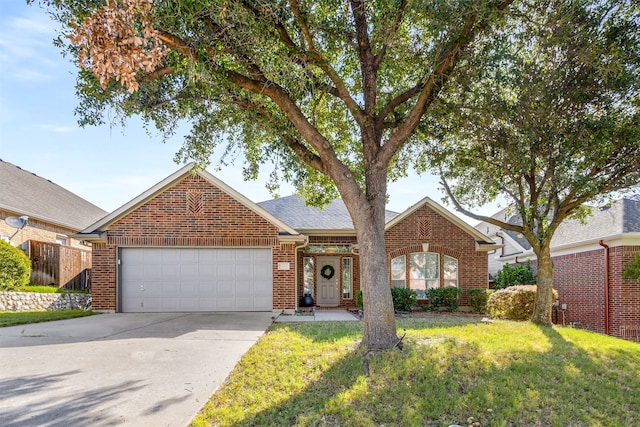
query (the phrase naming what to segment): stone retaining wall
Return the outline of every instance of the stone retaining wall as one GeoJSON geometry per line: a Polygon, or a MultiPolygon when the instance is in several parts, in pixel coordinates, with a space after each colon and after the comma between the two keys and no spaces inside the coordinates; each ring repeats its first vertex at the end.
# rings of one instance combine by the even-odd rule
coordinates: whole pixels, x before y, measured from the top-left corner
{"type": "Polygon", "coordinates": [[[25,292],[0,292],[0,311],[13,311],[17,312],[32,311],[49,311],[62,310],[83,309],[90,296],[89,294],[85,294],[69,293],[65,294],[47,293],[25,292]]]}

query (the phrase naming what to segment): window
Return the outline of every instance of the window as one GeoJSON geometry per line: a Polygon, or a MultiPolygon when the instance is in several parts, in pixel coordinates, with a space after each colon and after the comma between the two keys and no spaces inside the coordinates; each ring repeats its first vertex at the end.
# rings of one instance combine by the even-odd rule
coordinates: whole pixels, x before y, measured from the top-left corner
{"type": "Polygon", "coordinates": [[[400,288],[406,288],[406,256],[402,255],[391,260],[391,283],[393,287],[400,288]]]}
{"type": "Polygon", "coordinates": [[[56,235],[56,243],[64,246],[67,245],[68,240],[67,240],[65,236],[58,235],[57,237],[56,235]]]}
{"type": "Polygon", "coordinates": [[[303,284],[304,286],[303,295],[309,295],[313,297],[313,293],[314,289],[315,280],[314,257],[303,257],[303,284]]]}
{"type": "Polygon", "coordinates": [[[348,257],[344,257],[342,260],[342,279],[343,299],[352,299],[352,258],[348,257]]]}
{"type": "Polygon", "coordinates": [[[452,257],[444,256],[443,277],[443,285],[446,287],[453,286],[458,287],[458,260],[452,257]]]}
{"type": "Polygon", "coordinates": [[[410,254],[409,264],[410,278],[410,289],[416,290],[418,299],[423,299],[427,296],[425,294],[427,289],[433,288],[437,288],[440,286],[439,279],[439,257],[438,253],[422,252],[410,254]]]}

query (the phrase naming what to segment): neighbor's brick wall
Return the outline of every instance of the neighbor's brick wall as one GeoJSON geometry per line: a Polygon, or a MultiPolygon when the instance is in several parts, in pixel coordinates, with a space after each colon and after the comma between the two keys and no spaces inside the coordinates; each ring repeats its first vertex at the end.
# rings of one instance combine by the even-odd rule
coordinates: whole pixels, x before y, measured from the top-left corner
{"type": "MultiPolygon", "coordinates": [[[[566,317],[566,322],[580,322],[580,327],[600,333],[605,333],[605,304],[604,300],[605,290],[605,250],[603,248],[580,253],[553,257],[554,269],[554,288],[558,291],[560,304],[567,304],[566,317]]],[[[619,246],[610,248],[609,259],[609,329],[610,335],[621,337],[621,327],[633,327],[640,328],[640,285],[629,279],[622,279],[621,274],[623,269],[640,250],[640,246],[619,246]]],[[[536,261],[531,261],[532,269],[536,270],[536,261]]],[[[558,316],[558,323],[562,323],[562,317],[558,316]]]]}
{"type": "Polygon", "coordinates": [[[610,333],[615,336],[621,336],[621,328],[624,327],[640,328],[640,284],[630,279],[623,279],[621,276],[622,271],[630,262],[636,253],[640,252],[640,245],[636,246],[631,246],[611,247],[610,252],[610,333]]]}
{"type": "Polygon", "coordinates": [[[488,288],[488,260],[487,253],[476,251],[474,238],[456,225],[424,204],[422,207],[387,231],[385,235],[389,270],[391,259],[401,255],[408,255],[413,252],[422,252],[422,243],[429,243],[428,251],[440,254],[440,279],[442,284],[443,277],[442,272],[445,255],[458,259],[459,287],[463,292],[460,303],[464,305],[468,305],[468,297],[467,290],[473,288],[488,288]]]}
{"type": "MultiPolygon", "coordinates": [[[[29,240],[33,240],[50,243],[56,243],[56,238],[60,235],[66,238],[69,246],[81,249],[88,250],[91,248],[81,244],[80,240],[71,239],[65,236],[72,234],[79,230],[73,230],[38,220],[34,218],[29,218],[27,226],[20,230],[11,240],[11,244],[15,246],[20,246],[25,242],[29,240]]],[[[0,235],[12,236],[17,230],[7,225],[4,219],[10,216],[16,216],[16,214],[6,211],[0,211],[0,235]]]]}
{"type": "MultiPolygon", "coordinates": [[[[605,329],[604,312],[604,273],[605,269],[604,260],[604,251],[602,249],[554,257],[552,261],[554,265],[554,288],[558,291],[560,304],[568,304],[565,313],[565,323],[580,321],[580,326],[595,331],[603,333],[605,329]]],[[[537,270],[537,264],[534,260],[532,264],[533,271],[537,270]]],[[[558,323],[562,322],[561,312],[558,312],[558,323]]]]}
{"type": "Polygon", "coordinates": [[[108,244],[94,245],[93,276],[94,308],[100,310],[116,310],[116,253],[119,246],[127,246],[224,247],[271,247],[273,262],[273,309],[293,309],[294,272],[277,271],[277,263],[284,261],[294,263],[293,250],[289,245],[280,245],[278,241],[278,229],[266,220],[199,176],[190,175],[111,225],[108,231],[108,244]]]}

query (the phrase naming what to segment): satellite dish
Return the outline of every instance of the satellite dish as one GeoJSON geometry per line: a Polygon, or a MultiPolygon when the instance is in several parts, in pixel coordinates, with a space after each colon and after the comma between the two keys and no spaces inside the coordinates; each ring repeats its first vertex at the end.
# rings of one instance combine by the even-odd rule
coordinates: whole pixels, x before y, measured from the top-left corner
{"type": "Polygon", "coordinates": [[[18,217],[14,216],[10,216],[10,217],[5,218],[5,222],[11,227],[19,229],[23,228],[27,223],[29,217],[25,216],[18,217]]]}

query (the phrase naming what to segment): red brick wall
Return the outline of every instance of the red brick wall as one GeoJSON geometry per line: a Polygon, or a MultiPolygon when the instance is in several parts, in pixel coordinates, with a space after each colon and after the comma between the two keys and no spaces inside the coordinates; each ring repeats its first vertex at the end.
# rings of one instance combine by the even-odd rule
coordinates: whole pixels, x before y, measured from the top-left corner
{"type": "MultiPolygon", "coordinates": [[[[604,332],[605,327],[604,322],[604,250],[593,250],[592,251],[553,257],[554,271],[554,288],[558,291],[560,304],[567,304],[565,315],[566,325],[570,322],[580,322],[580,326],[598,332],[604,332]]],[[[557,323],[562,323],[561,312],[558,312],[557,323]]],[[[532,267],[536,266],[536,262],[532,262],[532,267]]]]}
{"type": "Polygon", "coordinates": [[[291,309],[295,307],[292,295],[294,290],[294,261],[292,245],[280,245],[278,241],[278,228],[222,191],[200,176],[187,176],[175,185],[115,222],[108,229],[108,244],[93,245],[93,305],[96,310],[116,310],[116,253],[119,246],[144,246],[261,247],[271,247],[273,262],[273,309],[291,309]],[[276,269],[279,262],[291,262],[291,271],[276,269]]]}
{"type": "MultiPolygon", "coordinates": [[[[421,252],[423,243],[429,243],[428,251],[440,254],[440,275],[441,284],[443,279],[442,274],[445,255],[458,259],[458,280],[459,288],[463,291],[473,288],[488,288],[488,258],[486,252],[480,252],[475,249],[475,239],[451,221],[431,209],[427,205],[423,206],[399,223],[387,231],[385,236],[389,267],[392,258],[402,255],[407,255],[413,252],[421,252]]],[[[460,305],[468,305],[467,293],[463,292],[460,305]]]]}
{"type": "MultiPolygon", "coordinates": [[[[554,269],[554,287],[559,293],[559,304],[567,304],[565,315],[566,322],[580,322],[580,327],[600,333],[605,333],[605,250],[603,248],[585,252],[553,257],[554,269]]],[[[631,327],[640,328],[640,285],[629,279],[622,279],[621,274],[623,269],[640,250],[640,246],[621,246],[610,248],[609,259],[609,335],[621,337],[621,327],[631,327]]],[[[558,316],[558,323],[562,323],[562,317],[558,316]]],[[[535,260],[532,264],[534,271],[536,266],[535,260]]]]}
{"type": "Polygon", "coordinates": [[[628,246],[614,247],[610,248],[610,334],[616,336],[621,337],[621,328],[625,327],[640,328],[640,284],[631,279],[623,279],[621,276],[622,271],[630,262],[636,253],[640,252],[640,245],[638,246],[628,246]]]}

